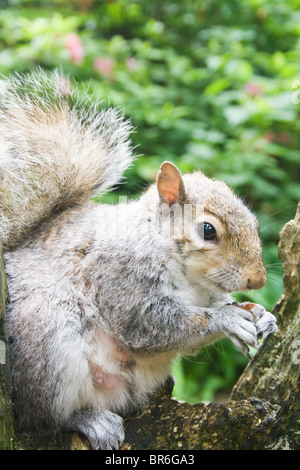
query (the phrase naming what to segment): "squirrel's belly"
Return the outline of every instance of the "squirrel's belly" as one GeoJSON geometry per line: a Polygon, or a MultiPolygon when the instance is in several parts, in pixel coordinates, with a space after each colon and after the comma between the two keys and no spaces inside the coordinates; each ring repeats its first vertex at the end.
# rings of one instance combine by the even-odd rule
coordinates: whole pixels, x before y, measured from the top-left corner
{"type": "Polygon", "coordinates": [[[130,354],[124,351],[120,350],[115,340],[102,330],[98,329],[94,334],[90,344],[91,348],[89,356],[89,367],[94,386],[100,391],[112,391],[110,392],[121,390],[125,391],[129,389],[128,376],[130,376],[134,362],[130,354]]]}
{"type": "Polygon", "coordinates": [[[90,369],[94,383],[102,389],[104,390],[108,390],[116,388],[116,387],[122,383],[122,379],[120,375],[114,374],[107,372],[105,372],[103,368],[95,364],[90,364],[90,369]]]}
{"type": "Polygon", "coordinates": [[[171,372],[171,363],[175,356],[174,352],[162,353],[157,356],[139,357],[127,352],[120,350],[115,340],[102,330],[98,329],[94,334],[90,344],[91,348],[89,356],[89,366],[90,372],[94,386],[99,394],[107,397],[122,396],[121,402],[129,400],[138,403],[145,402],[147,397],[160,385],[163,384],[171,372]]]}

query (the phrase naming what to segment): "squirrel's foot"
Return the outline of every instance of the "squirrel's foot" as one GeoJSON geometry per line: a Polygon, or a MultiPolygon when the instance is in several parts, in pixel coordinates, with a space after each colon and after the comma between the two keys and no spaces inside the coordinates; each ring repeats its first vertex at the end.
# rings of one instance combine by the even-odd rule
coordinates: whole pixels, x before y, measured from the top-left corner
{"type": "Polygon", "coordinates": [[[122,418],[116,414],[109,411],[102,411],[82,410],[74,414],[67,426],[68,430],[77,431],[83,433],[89,440],[93,450],[118,450],[124,441],[125,437],[122,418]]]}
{"type": "Polygon", "coordinates": [[[276,320],[275,316],[271,313],[266,311],[264,307],[258,304],[249,303],[248,301],[243,303],[234,304],[240,308],[245,309],[249,311],[253,314],[257,331],[257,339],[263,338],[264,340],[270,333],[274,333],[278,331],[276,320]]]}

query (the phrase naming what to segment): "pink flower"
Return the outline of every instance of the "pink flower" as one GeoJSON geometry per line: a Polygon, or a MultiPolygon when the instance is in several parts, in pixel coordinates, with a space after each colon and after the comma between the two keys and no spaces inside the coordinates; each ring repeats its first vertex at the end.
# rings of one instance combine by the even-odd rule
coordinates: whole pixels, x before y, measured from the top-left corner
{"type": "Polygon", "coordinates": [[[279,134],[278,139],[281,143],[286,144],[291,143],[292,139],[291,140],[291,135],[287,132],[284,131],[279,134]]]}
{"type": "Polygon", "coordinates": [[[245,90],[249,95],[254,97],[255,96],[261,95],[263,93],[263,89],[259,84],[252,82],[250,82],[245,85],[245,90]]]}
{"type": "Polygon", "coordinates": [[[128,58],[127,58],[125,62],[126,64],[127,69],[132,72],[132,71],[136,70],[137,66],[137,61],[134,57],[130,57],[128,58]]]}
{"type": "Polygon", "coordinates": [[[84,48],[82,42],[80,38],[77,34],[73,33],[69,33],[65,38],[65,47],[70,53],[70,57],[72,62],[79,64],[83,61],[85,54],[84,48]]]}
{"type": "Polygon", "coordinates": [[[262,137],[265,141],[270,142],[270,143],[275,141],[276,139],[276,134],[271,131],[266,132],[263,136],[262,134],[262,137]]]}
{"type": "Polygon", "coordinates": [[[273,133],[275,132],[269,131],[263,135],[262,136],[263,139],[268,142],[278,142],[284,144],[288,144],[292,142],[291,136],[289,133],[289,132],[284,131],[277,134],[273,133]]]}
{"type": "Polygon", "coordinates": [[[100,58],[96,58],[94,62],[94,69],[100,72],[104,75],[108,77],[112,77],[116,63],[114,59],[112,58],[106,58],[98,57],[100,58]]]}

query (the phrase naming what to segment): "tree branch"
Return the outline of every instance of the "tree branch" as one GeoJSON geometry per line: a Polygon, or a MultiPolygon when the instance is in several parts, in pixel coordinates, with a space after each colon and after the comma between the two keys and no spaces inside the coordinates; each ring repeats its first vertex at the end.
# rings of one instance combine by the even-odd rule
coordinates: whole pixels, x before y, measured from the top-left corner
{"type": "Polygon", "coordinates": [[[11,389],[8,358],[7,347],[7,342],[5,326],[5,311],[6,293],[7,295],[5,277],[2,256],[2,249],[0,243],[0,450],[12,449],[14,445],[14,439],[13,420],[11,398],[11,389]]]}

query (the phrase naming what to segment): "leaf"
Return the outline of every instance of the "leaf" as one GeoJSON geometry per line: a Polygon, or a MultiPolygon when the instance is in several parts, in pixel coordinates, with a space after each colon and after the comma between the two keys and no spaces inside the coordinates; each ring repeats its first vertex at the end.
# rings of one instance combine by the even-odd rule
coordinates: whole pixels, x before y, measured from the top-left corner
{"type": "Polygon", "coordinates": [[[188,147],[188,152],[195,156],[200,158],[203,159],[211,159],[215,156],[215,152],[213,148],[210,146],[204,143],[190,143],[188,147]]]}
{"type": "Polygon", "coordinates": [[[230,86],[230,83],[228,79],[226,78],[222,78],[213,82],[209,85],[208,85],[204,91],[204,95],[208,96],[217,94],[230,86]]]}
{"type": "Polygon", "coordinates": [[[225,116],[227,120],[232,126],[236,126],[241,124],[245,122],[250,116],[249,111],[246,107],[240,106],[228,106],[224,111],[225,116]]]}

